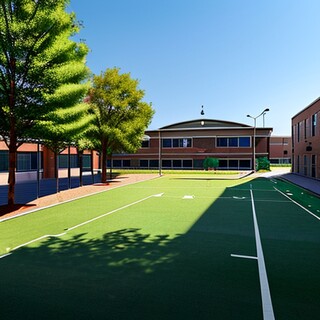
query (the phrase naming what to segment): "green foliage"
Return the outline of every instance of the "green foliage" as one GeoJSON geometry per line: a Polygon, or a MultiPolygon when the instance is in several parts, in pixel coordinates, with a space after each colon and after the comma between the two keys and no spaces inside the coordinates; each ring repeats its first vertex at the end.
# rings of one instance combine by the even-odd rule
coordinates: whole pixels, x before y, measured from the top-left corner
{"type": "MultiPolygon", "coordinates": [[[[102,153],[102,172],[105,172],[104,168],[107,150],[110,154],[123,151],[131,153],[136,151],[141,145],[142,138],[145,130],[150,123],[154,112],[150,104],[142,101],[144,95],[144,91],[138,88],[139,81],[132,79],[129,73],[120,75],[118,67],[112,69],[108,69],[99,76],[95,75],[93,79],[93,85],[90,91],[90,112],[94,117],[91,127],[89,131],[89,135],[94,144],[96,149],[102,153]]],[[[104,174],[101,179],[105,179],[104,174]]]]}
{"type": "Polygon", "coordinates": [[[270,162],[268,158],[266,157],[261,157],[256,159],[257,171],[261,170],[265,170],[270,171],[270,162]]]}
{"type": "Polygon", "coordinates": [[[211,168],[212,168],[216,169],[219,165],[219,159],[215,158],[206,157],[203,163],[203,166],[206,171],[207,170],[211,168]]]}
{"type": "MultiPolygon", "coordinates": [[[[0,89],[0,134],[7,138],[13,125],[17,137],[31,137],[35,135],[39,138],[40,130],[44,135],[53,136],[55,125],[49,125],[59,118],[59,109],[74,106],[80,101],[88,89],[88,85],[81,82],[89,76],[89,71],[85,64],[85,59],[88,49],[84,44],[73,41],[69,38],[79,30],[73,13],[69,14],[65,10],[69,0],[41,0],[37,1],[27,0],[4,0],[0,7],[0,67],[1,84],[0,89]],[[37,130],[33,131],[36,124],[38,126],[37,130]],[[45,132],[46,127],[50,132],[45,132]]],[[[63,122],[70,121],[65,117],[63,122]]]]}
{"type": "MultiPolygon", "coordinates": [[[[84,44],[75,42],[70,38],[80,30],[73,13],[66,13],[66,7],[70,1],[67,0],[3,0],[0,4],[0,134],[8,144],[11,159],[15,159],[14,154],[24,138],[39,138],[51,141],[53,145],[58,145],[63,141],[68,141],[80,134],[89,121],[85,116],[86,112],[86,105],[82,105],[82,101],[90,85],[84,81],[89,77],[89,70],[85,64],[85,58],[89,48],[84,44]]],[[[9,189],[13,191],[15,164],[12,160],[9,164],[9,189]]]]}

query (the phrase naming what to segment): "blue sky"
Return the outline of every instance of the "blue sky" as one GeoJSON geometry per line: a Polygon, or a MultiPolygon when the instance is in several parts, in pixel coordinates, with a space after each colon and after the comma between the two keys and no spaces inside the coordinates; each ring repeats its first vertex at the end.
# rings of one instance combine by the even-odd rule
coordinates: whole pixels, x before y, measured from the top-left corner
{"type": "MultiPolygon", "coordinates": [[[[71,0],[70,9],[76,13],[77,19],[83,21],[84,26],[78,37],[85,40],[91,50],[87,62],[93,73],[98,74],[108,68],[119,67],[122,73],[130,72],[132,78],[139,79],[141,89],[145,90],[144,101],[151,102],[156,112],[148,129],[154,129],[177,122],[201,118],[200,111],[203,104],[205,113],[204,118],[234,121],[253,125],[253,120],[246,117],[247,113],[255,117],[266,108],[270,108],[270,112],[265,115],[265,125],[274,128],[273,135],[291,135],[291,117],[300,111],[320,96],[319,78],[320,72],[320,0],[138,0],[71,0]]],[[[262,126],[262,117],[257,120],[257,126],[262,126]]]]}

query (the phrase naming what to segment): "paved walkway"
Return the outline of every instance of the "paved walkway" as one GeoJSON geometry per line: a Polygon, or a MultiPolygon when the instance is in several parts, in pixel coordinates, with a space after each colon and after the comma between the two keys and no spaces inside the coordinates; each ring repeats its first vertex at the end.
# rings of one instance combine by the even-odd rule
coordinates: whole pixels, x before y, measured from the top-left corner
{"type": "Polygon", "coordinates": [[[320,180],[303,176],[298,174],[290,173],[290,169],[289,168],[285,168],[282,170],[277,170],[261,174],[260,175],[260,176],[268,178],[275,177],[279,177],[299,186],[319,196],[320,196],[320,180]]]}

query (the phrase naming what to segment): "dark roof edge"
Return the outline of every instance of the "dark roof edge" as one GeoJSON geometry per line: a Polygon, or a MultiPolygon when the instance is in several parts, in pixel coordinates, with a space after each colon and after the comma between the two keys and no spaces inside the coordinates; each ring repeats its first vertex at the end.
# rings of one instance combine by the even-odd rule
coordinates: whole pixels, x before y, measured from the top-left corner
{"type": "Polygon", "coordinates": [[[230,121],[215,119],[201,118],[199,119],[195,119],[179,122],[164,126],[158,129],[161,129],[159,130],[168,129],[173,126],[185,124],[189,122],[195,122],[200,121],[198,122],[205,121],[212,121],[225,123],[229,123],[234,125],[238,125],[242,127],[245,127],[250,128],[251,126],[241,123],[230,121]]]}
{"type": "Polygon", "coordinates": [[[303,109],[301,110],[290,119],[293,119],[299,115],[313,105],[319,101],[320,101],[320,97],[319,97],[316,99],[308,105],[303,109]]]}

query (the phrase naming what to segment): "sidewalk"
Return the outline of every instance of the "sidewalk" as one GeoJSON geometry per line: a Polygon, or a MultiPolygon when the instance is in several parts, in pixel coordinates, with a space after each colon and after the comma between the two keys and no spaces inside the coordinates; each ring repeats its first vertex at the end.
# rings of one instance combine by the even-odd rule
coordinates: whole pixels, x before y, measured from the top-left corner
{"type": "Polygon", "coordinates": [[[290,168],[285,168],[282,170],[277,170],[261,174],[258,173],[257,176],[269,178],[275,177],[276,178],[281,178],[299,186],[319,196],[320,196],[320,180],[303,176],[298,174],[292,173],[290,172],[290,168]]]}
{"type": "Polygon", "coordinates": [[[297,174],[290,173],[282,175],[280,177],[290,182],[300,186],[309,191],[319,196],[320,196],[320,180],[318,180],[311,178],[299,175],[297,174]]]}

